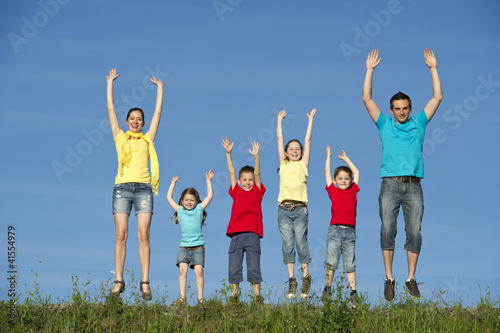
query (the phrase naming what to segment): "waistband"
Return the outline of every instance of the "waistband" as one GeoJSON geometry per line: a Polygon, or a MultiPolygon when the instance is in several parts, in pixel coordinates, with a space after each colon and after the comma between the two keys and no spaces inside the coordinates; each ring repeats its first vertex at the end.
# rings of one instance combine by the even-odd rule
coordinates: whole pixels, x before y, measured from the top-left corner
{"type": "Polygon", "coordinates": [[[204,249],[204,245],[199,245],[201,246],[189,247],[180,246],[180,248],[185,248],[183,249],[191,250],[204,249]]]}
{"type": "Polygon", "coordinates": [[[305,203],[301,202],[294,202],[292,203],[279,203],[279,207],[289,208],[302,207],[307,207],[307,205],[305,203]]]}
{"type": "Polygon", "coordinates": [[[397,177],[384,177],[382,178],[388,179],[392,179],[398,181],[400,181],[406,183],[420,183],[421,179],[421,178],[416,177],[412,176],[399,176],[397,177]]]}
{"type": "Polygon", "coordinates": [[[335,223],[332,225],[338,226],[344,228],[348,228],[355,229],[355,226],[348,224],[343,224],[335,223]]]}

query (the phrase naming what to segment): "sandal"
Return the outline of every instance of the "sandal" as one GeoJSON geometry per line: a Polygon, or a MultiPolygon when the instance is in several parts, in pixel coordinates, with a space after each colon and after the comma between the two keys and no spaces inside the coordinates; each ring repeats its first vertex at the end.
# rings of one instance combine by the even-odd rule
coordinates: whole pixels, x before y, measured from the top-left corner
{"type": "Polygon", "coordinates": [[[122,279],[122,281],[118,280],[116,280],[112,283],[115,284],[119,284],[121,285],[119,290],[117,291],[112,291],[109,293],[113,296],[118,296],[122,293],[124,292],[125,288],[125,283],[122,279]]]}
{"type": "Polygon", "coordinates": [[[171,306],[175,306],[184,305],[186,304],[186,297],[184,296],[180,296],[177,300],[172,303],[171,306]]]}
{"type": "Polygon", "coordinates": [[[202,298],[198,298],[197,301],[197,305],[205,305],[207,302],[203,297],[202,298]]]}
{"type": "Polygon", "coordinates": [[[149,285],[150,282],[148,281],[141,281],[140,284],[140,290],[142,294],[141,296],[144,300],[148,301],[152,300],[152,293],[150,292],[148,293],[143,291],[143,286],[141,285],[145,284],[149,285]]]}

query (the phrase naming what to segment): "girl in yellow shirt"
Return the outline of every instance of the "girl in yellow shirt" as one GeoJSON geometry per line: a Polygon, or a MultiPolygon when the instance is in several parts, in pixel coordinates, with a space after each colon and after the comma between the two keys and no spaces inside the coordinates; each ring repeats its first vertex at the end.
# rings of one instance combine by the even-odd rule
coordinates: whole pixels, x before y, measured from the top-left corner
{"type": "Polygon", "coordinates": [[[280,174],[278,224],[283,240],[282,248],[284,263],[286,264],[289,277],[289,286],[287,298],[292,299],[296,297],[297,281],[294,275],[295,253],[295,247],[297,248],[298,256],[303,276],[300,297],[304,299],[310,296],[310,288],[312,280],[309,274],[310,253],[307,238],[308,225],[307,194],[307,188],[308,166],[310,154],[313,119],[317,109],[313,109],[307,116],[309,120],[303,148],[299,140],[291,140],[284,146],[282,127],[283,120],[286,116],[286,111],[282,109],[277,118],[277,138],[280,163],[279,174],[280,174]]]}
{"type": "Polygon", "coordinates": [[[149,241],[150,227],[153,210],[153,193],[157,194],[159,171],[157,156],[153,145],[157,132],[162,111],[163,89],[163,83],[153,77],[149,80],[157,86],[157,96],[154,114],[148,131],[145,135],[140,132],[145,124],[143,111],[138,108],[134,108],[129,111],[125,122],[129,129],[125,134],[120,128],[114,106],[113,91],[113,82],[119,76],[115,69],[111,69],[107,78],[107,106],[111,129],[117,151],[119,164],[113,194],[113,210],[115,226],[115,248],[114,252],[116,277],[111,294],[117,296],[125,290],[125,283],[123,277],[124,265],[126,254],[126,243],[128,235],[128,220],[133,204],[138,224],[139,257],[141,266],[142,276],[140,287],[143,299],[151,301],[152,297],[149,283],[150,247],[149,241]],[[151,158],[151,178],[149,174],[148,163],[151,158]]]}

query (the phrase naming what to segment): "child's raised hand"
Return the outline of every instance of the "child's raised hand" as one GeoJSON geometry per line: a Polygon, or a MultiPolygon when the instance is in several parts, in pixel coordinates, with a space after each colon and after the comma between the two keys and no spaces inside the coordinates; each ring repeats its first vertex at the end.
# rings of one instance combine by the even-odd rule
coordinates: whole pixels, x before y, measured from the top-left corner
{"type": "Polygon", "coordinates": [[[314,117],[316,113],[316,108],[312,109],[310,113],[307,113],[307,117],[311,119],[314,118],[314,117]]]}
{"type": "Polygon", "coordinates": [[[378,58],[378,54],[379,54],[378,50],[374,49],[368,55],[366,62],[366,68],[369,69],[373,69],[376,67],[377,67],[381,60],[381,58],[378,58]]]}
{"type": "Polygon", "coordinates": [[[326,149],[326,153],[327,157],[331,157],[331,146],[327,146],[326,149]]]}
{"type": "Polygon", "coordinates": [[[252,143],[252,150],[249,149],[248,151],[255,157],[258,156],[260,145],[260,143],[255,141],[253,142],[252,143]]]}
{"type": "Polygon", "coordinates": [[[109,76],[106,76],[107,80],[115,81],[114,80],[121,74],[117,74],[116,72],[116,69],[114,68],[112,68],[109,73],[109,76]]]}
{"type": "Polygon", "coordinates": [[[281,118],[286,118],[286,110],[281,110],[278,114],[278,119],[281,118]]]}
{"type": "Polygon", "coordinates": [[[212,169],[206,173],[206,178],[207,180],[211,180],[214,176],[214,173],[212,169]]]}
{"type": "Polygon", "coordinates": [[[224,148],[228,154],[229,153],[232,151],[232,150],[234,143],[233,141],[230,145],[228,138],[226,136],[222,141],[221,143],[224,148]]]}
{"type": "Polygon", "coordinates": [[[424,56],[426,65],[430,68],[436,68],[437,66],[437,61],[432,50],[426,49],[424,51],[424,56]]]}
{"type": "Polygon", "coordinates": [[[171,182],[173,184],[174,184],[181,178],[177,175],[174,177],[173,178],[171,182]]]}
{"type": "Polygon", "coordinates": [[[345,161],[346,157],[347,158],[346,154],[344,150],[341,150],[341,155],[338,155],[338,158],[345,161]]]}
{"type": "Polygon", "coordinates": [[[150,78],[151,82],[155,84],[156,85],[158,86],[156,87],[161,87],[163,86],[163,82],[159,80],[158,80],[153,76],[154,77],[150,78]]]}

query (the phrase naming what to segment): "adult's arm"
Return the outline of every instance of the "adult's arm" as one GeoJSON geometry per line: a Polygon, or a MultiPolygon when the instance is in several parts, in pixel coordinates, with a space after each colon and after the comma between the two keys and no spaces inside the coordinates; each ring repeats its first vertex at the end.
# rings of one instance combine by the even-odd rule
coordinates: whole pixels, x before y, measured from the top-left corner
{"type": "Polygon", "coordinates": [[[427,104],[424,109],[425,113],[429,121],[433,117],[437,110],[443,98],[442,88],[439,76],[437,70],[437,63],[436,59],[432,50],[426,49],[424,51],[425,64],[429,67],[431,74],[432,82],[433,96],[427,104]]]}
{"type": "Polygon", "coordinates": [[[378,118],[380,114],[380,110],[376,103],[372,100],[372,84],[374,69],[377,67],[381,60],[378,56],[378,50],[372,50],[368,55],[366,62],[366,67],[367,69],[364,81],[363,87],[362,98],[366,108],[370,116],[374,122],[377,122],[378,118]]]}

